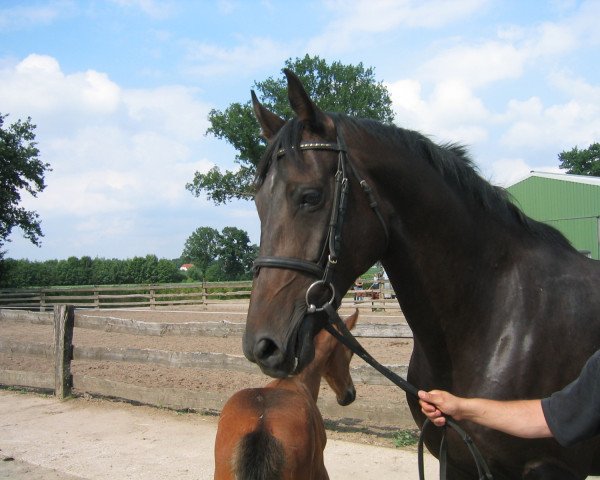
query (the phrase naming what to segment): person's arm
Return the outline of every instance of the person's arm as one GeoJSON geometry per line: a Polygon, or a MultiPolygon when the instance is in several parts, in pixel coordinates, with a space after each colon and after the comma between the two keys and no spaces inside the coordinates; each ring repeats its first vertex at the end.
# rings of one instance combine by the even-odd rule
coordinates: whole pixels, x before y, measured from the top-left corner
{"type": "Polygon", "coordinates": [[[539,438],[552,437],[541,406],[541,399],[529,400],[499,401],[476,398],[464,398],[455,396],[447,392],[439,390],[433,390],[429,392],[419,391],[419,398],[422,411],[435,425],[440,426],[445,424],[444,414],[451,416],[457,420],[468,420],[486,427],[498,430],[516,436],[524,438],[539,438]]]}

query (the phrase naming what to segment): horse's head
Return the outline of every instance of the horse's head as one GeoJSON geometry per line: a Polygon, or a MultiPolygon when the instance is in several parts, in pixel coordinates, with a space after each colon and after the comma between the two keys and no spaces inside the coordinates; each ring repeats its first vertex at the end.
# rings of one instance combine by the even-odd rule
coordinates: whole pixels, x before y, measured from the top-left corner
{"type": "Polygon", "coordinates": [[[265,374],[280,378],[301,370],[314,356],[313,338],[324,322],[324,313],[307,308],[307,302],[320,307],[329,302],[337,306],[353,281],[377,260],[385,243],[380,223],[369,205],[369,199],[362,193],[354,169],[346,159],[345,148],[333,117],[324,113],[312,101],[295,75],[286,70],[289,102],[298,117],[286,122],[260,104],[253,92],[254,110],[269,145],[258,169],[258,188],[255,200],[261,223],[261,239],[243,344],[244,353],[249,360],[257,363],[265,374]],[[344,163],[343,172],[338,174],[340,186],[336,186],[336,174],[344,163]],[[342,184],[347,184],[346,201],[342,197],[342,184]],[[322,281],[311,287],[316,280],[322,281]]]}

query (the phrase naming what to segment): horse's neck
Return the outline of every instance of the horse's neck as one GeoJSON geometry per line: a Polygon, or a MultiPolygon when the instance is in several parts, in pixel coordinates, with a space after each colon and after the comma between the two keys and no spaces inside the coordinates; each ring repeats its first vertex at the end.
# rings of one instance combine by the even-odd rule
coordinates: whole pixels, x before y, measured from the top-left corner
{"type": "Polygon", "coordinates": [[[430,169],[421,166],[416,175],[419,180],[407,178],[410,173],[391,163],[391,172],[386,168],[376,173],[380,196],[389,191],[384,201],[390,213],[390,238],[388,251],[382,260],[409,322],[419,332],[443,333],[448,327],[444,322],[458,317],[473,318],[472,312],[467,311],[475,302],[470,302],[476,292],[476,287],[486,280],[485,272],[501,259],[507,247],[501,243],[506,240],[506,233],[502,233],[496,222],[475,205],[467,202],[430,169]]]}

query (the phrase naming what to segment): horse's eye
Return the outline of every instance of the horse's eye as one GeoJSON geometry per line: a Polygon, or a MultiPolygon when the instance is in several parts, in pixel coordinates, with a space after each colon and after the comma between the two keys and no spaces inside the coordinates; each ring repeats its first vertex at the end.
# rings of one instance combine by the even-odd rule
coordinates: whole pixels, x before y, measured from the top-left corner
{"type": "Polygon", "coordinates": [[[302,206],[313,207],[319,205],[321,201],[322,197],[322,192],[315,190],[311,190],[303,193],[301,198],[301,202],[302,206]]]}

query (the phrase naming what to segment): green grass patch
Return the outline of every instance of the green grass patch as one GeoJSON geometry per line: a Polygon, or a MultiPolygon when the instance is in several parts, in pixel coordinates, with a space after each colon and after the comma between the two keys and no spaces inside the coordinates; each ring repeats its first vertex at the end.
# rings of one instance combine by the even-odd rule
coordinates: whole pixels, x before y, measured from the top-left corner
{"type": "Polygon", "coordinates": [[[393,438],[394,444],[397,448],[400,447],[404,447],[411,446],[417,444],[419,437],[419,430],[402,430],[394,433],[393,438]]]}

